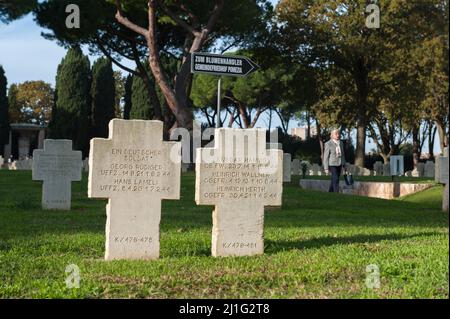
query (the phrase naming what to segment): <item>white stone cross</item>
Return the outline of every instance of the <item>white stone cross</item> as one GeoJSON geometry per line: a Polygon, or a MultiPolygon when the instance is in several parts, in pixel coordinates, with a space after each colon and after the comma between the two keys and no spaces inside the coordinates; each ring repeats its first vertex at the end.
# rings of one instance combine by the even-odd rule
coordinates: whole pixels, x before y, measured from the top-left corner
{"type": "Polygon", "coordinates": [[[127,120],[112,119],[109,124],[109,139],[95,138],[91,140],[89,160],[89,171],[88,196],[92,198],[108,198],[107,211],[105,260],[124,259],[140,259],[147,260],[159,258],[160,245],[159,240],[159,230],[161,215],[161,199],[179,199],[180,192],[181,156],[181,142],[163,142],[163,123],[159,121],[127,120]]]}
{"type": "Polygon", "coordinates": [[[212,256],[245,256],[262,254],[264,250],[263,231],[264,227],[264,206],[281,206],[283,177],[283,151],[274,149],[266,150],[266,131],[262,129],[251,129],[247,130],[224,128],[215,130],[214,148],[198,148],[196,156],[196,187],[195,200],[198,205],[216,205],[213,214],[212,245],[212,256]]]}
{"type": "Polygon", "coordinates": [[[435,170],[435,163],[432,161],[428,160],[427,162],[426,160],[424,172],[425,177],[434,178],[435,170]]]}
{"type": "Polygon", "coordinates": [[[393,155],[391,156],[390,157],[390,176],[403,176],[404,174],[404,157],[403,155],[399,155],[395,156],[393,155]]]}
{"type": "Polygon", "coordinates": [[[283,182],[291,182],[291,173],[292,175],[291,168],[291,154],[289,153],[284,153],[283,158],[283,182]]]}
{"type": "Polygon", "coordinates": [[[373,167],[375,172],[375,176],[383,176],[384,165],[381,161],[377,161],[375,162],[373,167]]]}
{"type": "Polygon", "coordinates": [[[439,182],[443,184],[448,184],[449,176],[449,166],[448,157],[440,157],[440,173],[439,182]]]}
{"type": "Polygon", "coordinates": [[[32,180],[43,180],[42,197],[42,209],[53,209],[70,210],[71,206],[71,181],[81,181],[82,155],[81,151],[72,151],[72,140],[58,140],[46,139],[44,142],[44,149],[36,149],[33,151],[32,172],[32,180]]]}
{"type": "Polygon", "coordinates": [[[443,198],[442,207],[443,211],[448,212],[449,210],[449,165],[448,150],[447,148],[444,152],[444,156],[441,156],[439,160],[440,166],[439,182],[445,185],[443,193],[443,198]]]}
{"type": "Polygon", "coordinates": [[[292,175],[297,176],[301,175],[300,172],[300,160],[298,159],[293,159],[291,165],[292,175]]]}

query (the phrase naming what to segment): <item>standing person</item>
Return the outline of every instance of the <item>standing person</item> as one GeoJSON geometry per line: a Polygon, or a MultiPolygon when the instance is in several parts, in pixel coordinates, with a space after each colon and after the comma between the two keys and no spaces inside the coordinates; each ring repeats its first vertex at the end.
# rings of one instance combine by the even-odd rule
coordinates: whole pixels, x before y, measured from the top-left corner
{"type": "Polygon", "coordinates": [[[339,192],[339,180],[342,168],[345,166],[345,162],[344,147],[343,143],[340,139],[340,132],[337,128],[331,132],[329,142],[325,143],[323,164],[325,172],[327,175],[331,172],[331,182],[329,192],[339,192]]]}

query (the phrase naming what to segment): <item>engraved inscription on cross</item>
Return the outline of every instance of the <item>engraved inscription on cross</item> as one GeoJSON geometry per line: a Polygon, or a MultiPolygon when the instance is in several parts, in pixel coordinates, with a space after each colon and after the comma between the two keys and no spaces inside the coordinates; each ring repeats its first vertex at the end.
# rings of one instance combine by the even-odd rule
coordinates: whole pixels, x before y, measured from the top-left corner
{"type": "Polygon", "coordinates": [[[33,151],[32,180],[43,180],[42,197],[42,209],[53,209],[70,210],[71,206],[71,181],[81,181],[82,155],[81,151],[72,151],[72,140],[58,140],[46,139],[44,142],[44,149],[36,149],[33,151]]]}
{"type": "Polygon", "coordinates": [[[181,142],[163,142],[163,123],[159,121],[127,120],[113,119],[109,125],[109,139],[95,138],[91,140],[89,160],[89,173],[88,196],[96,198],[108,198],[107,210],[105,260],[124,259],[140,259],[147,260],[159,258],[160,245],[159,240],[159,228],[161,216],[161,199],[179,199],[180,190],[181,150],[181,142]]]}
{"type": "Polygon", "coordinates": [[[264,206],[281,206],[282,199],[283,167],[283,151],[274,149],[266,150],[266,129],[251,129],[247,130],[224,128],[215,130],[214,148],[198,148],[196,156],[196,187],[195,200],[198,205],[214,205],[212,237],[212,256],[247,256],[260,254],[264,252],[263,232],[264,228],[264,206]]]}

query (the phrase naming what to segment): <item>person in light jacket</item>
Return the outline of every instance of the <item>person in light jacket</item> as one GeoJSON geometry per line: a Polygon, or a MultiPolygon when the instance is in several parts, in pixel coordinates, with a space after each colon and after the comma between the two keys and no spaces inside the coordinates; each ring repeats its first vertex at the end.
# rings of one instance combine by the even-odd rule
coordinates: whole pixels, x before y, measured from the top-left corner
{"type": "Polygon", "coordinates": [[[330,133],[331,139],[325,144],[324,149],[324,153],[323,164],[325,172],[327,175],[331,172],[331,182],[329,192],[339,192],[339,180],[342,170],[345,166],[344,144],[340,139],[340,132],[337,128],[330,133]]]}

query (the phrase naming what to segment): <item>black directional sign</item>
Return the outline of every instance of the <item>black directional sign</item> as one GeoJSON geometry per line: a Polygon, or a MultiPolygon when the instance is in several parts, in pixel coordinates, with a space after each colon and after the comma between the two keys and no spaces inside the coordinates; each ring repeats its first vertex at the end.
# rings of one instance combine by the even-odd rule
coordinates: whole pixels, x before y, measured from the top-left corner
{"type": "Polygon", "coordinates": [[[191,73],[204,73],[214,75],[239,76],[246,76],[260,68],[247,57],[241,56],[220,55],[204,53],[193,53],[191,57],[191,73]]]}

